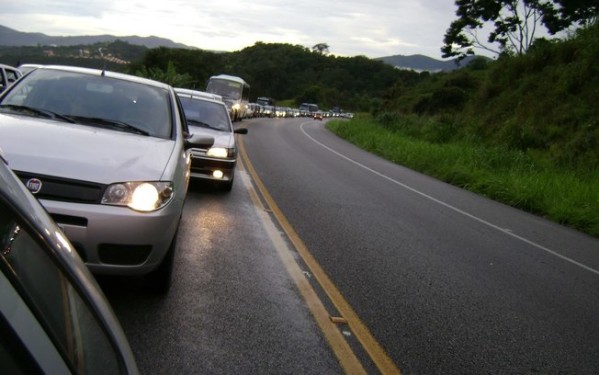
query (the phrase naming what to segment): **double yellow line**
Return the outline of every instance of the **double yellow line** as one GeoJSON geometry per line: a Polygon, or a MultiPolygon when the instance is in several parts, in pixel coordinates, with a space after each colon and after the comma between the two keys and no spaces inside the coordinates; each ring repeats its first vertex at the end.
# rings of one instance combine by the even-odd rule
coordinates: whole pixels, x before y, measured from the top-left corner
{"type": "MultiPolygon", "coordinates": [[[[312,255],[309,250],[278,207],[259,177],[256,172],[248,157],[241,137],[237,137],[237,143],[239,147],[241,165],[250,175],[262,198],[314,277],[320,285],[341,316],[331,316],[326,309],[294,259],[290,252],[279,252],[289,273],[299,289],[311,312],[346,374],[366,374],[365,370],[339,329],[338,324],[346,324],[379,370],[383,374],[401,374],[400,371],[358,316],[312,255]]],[[[259,198],[255,195],[253,198],[259,206],[265,209],[259,198]]]]}

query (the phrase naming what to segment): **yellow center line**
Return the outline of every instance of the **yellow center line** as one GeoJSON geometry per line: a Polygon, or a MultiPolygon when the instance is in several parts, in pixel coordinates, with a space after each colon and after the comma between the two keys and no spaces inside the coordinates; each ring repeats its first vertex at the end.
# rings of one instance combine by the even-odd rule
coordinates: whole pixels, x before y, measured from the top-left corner
{"type": "MultiPolygon", "coordinates": [[[[270,210],[305,263],[328,297],[345,320],[353,333],[379,370],[383,374],[402,374],[398,368],[361,320],[316,260],[278,207],[259,177],[248,158],[243,141],[238,137],[238,143],[242,165],[248,172],[270,210]]],[[[329,343],[339,360],[346,373],[364,373],[364,369],[357,359],[349,346],[326,312],[319,311],[315,312],[311,310],[329,343]],[[332,331],[330,326],[335,327],[332,331]]],[[[315,291],[306,283],[311,290],[310,301],[314,298],[318,299],[315,291]]],[[[306,303],[310,303],[305,295],[306,303]]],[[[303,296],[305,291],[301,291],[303,296]]],[[[306,281],[303,275],[302,279],[306,281]]]]}

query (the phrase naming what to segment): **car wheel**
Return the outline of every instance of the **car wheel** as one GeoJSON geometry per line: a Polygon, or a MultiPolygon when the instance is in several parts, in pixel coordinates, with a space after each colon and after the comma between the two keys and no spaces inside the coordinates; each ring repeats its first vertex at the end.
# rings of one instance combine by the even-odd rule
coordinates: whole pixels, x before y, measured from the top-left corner
{"type": "Polygon", "coordinates": [[[168,251],[160,265],[153,271],[145,276],[146,287],[153,292],[159,294],[166,294],[170,288],[172,281],[172,276],[174,264],[174,258],[178,231],[176,231],[168,251]]]}

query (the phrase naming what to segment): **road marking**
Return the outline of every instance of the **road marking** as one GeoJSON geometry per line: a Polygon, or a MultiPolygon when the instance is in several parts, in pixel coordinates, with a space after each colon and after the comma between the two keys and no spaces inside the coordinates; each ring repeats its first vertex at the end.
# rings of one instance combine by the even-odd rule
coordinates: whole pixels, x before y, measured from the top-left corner
{"type": "Polygon", "coordinates": [[[300,127],[303,133],[310,139],[317,144],[340,157],[368,171],[402,187],[432,201],[458,213],[468,217],[483,224],[499,231],[509,236],[524,242],[545,252],[568,262],[595,274],[599,275],[599,270],[595,269],[563,255],[544,246],[527,239],[512,232],[511,230],[502,228],[487,221],[471,214],[451,205],[398,181],[358,162],[332,149],[309,135],[304,128],[305,125],[310,123],[302,123],[300,127]]]}
{"type": "MultiPolygon", "coordinates": [[[[357,315],[315,259],[276,204],[257,174],[247,155],[243,141],[239,139],[238,144],[240,152],[240,164],[246,170],[253,180],[266,204],[289,239],[308,267],[311,273],[323,289],[351,330],[382,374],[402,374],[357,315]]],[[[316,321],[344,370],[348,374],[365,374],[366,372],[343,336],[349,334],[345,332],[340,332],[336,324],[331,321],[331,317],[304,275],[280,236],[274,236],[273,240],[280,245],[276,247],[290,274],[298,286],[316,321]]],[[[246,187],[251,191],[255,191],[251,195],[257,206],[263,209],[264,215],[268,216],[257,194],[248,180],[246,187]]],[[[272,225],[275,232],[274,223],[264,220],[268,228],[272,225]]]]}

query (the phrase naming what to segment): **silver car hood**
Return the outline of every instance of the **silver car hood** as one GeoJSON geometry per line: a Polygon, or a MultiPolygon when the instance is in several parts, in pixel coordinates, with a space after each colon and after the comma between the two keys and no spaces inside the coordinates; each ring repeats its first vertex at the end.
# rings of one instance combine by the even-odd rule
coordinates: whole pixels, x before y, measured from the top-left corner
{"type": "Polygon", "coordinates": [[[175,141],[81,125],[15,115],[0,115],[0,148],[3,149],[10,168],[14,170],[106,184],[115,182],[136,181],[154,181],[163,179],[164,169],[170,158],[174,157],[175,141]]]}
{"type": "Polygon", "coordinates": [[[233,132],[220,131],[218,130],[201,127],[190,125],[188,125],[190,133],[194,135],[207,136],[214,138],[214,143],[212,147],[222,147],[229,148],[233,147],[235,143],[234,134],[233,132]]]}

